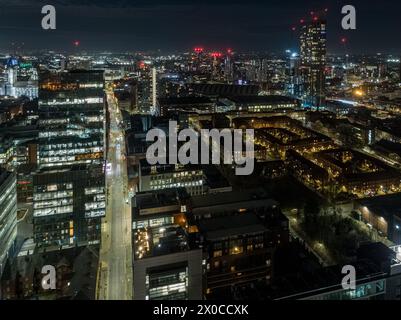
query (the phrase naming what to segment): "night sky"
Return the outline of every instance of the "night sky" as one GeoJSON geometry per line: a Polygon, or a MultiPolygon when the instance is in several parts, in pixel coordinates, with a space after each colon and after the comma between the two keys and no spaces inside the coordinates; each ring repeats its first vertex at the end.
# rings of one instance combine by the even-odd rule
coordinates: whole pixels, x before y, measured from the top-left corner
{"type": "Polygon", "coordinates": [[[346,36],[349,40],[347,51],[357,53],[373,53],[378,52],[401,53],[401,1],[397,0],[375,1],[365,0],[352,1],[275,0],[258,1],[254,0],[155,0],[141,0],[137,1],[119,0],[49,0],[45,1],[31,0],[0,0],[0,52],[10,51],[12,42],[20,43],[25,42],[25,50],[36,49],[71,50],[73,41],[80,40],[82,50],[95,51],[103,50],[116,51],[160,50],[167,52],[187,50],[197,45],[212,49],[223,49],[229,47],[242,52],[262,51],[277,52],[297,48],[297,36],[291,29],[303,17],[308,17],[311,10],[329,8],[328,18],[328,52],[341,53],[345,51],[340,42],[341,36],[346,36]],[[346,31],[341,29],[341,7],[345,4],[355,5],[357,12],[357,31],[346,31]],[[45,4],[53,4],[57,10],[57,30],[46,31],[41,29],[41,7],[45,4]]]}

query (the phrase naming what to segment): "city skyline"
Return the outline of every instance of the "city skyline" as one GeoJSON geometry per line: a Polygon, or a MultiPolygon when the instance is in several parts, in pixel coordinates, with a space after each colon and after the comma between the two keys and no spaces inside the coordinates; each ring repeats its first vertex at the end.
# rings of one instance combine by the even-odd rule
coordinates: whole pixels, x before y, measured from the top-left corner
{"type": "Polygon", "coordinates": [[[156,1],[55,0],[51,5],[43,1],[1,0],[0,29],[0,53],[0,300],[148,300],[155,315],[189,316],[192,301],[204,301],[206,314],[230,315],[231,306],[247,313],[248,301],[303,300],[401,300],[401,61],[394,35],[399,28],[399,4],[365,4],[358,0],[350,5],[287,0],[243,3],[237,0],[196,1],[192,4],[182,0],[156,1]],[[164,304],[164,300],[187,300],[185,307],[164,304]],[[212,302],[221,300],[234,302],[228,306],[212,302]]]}

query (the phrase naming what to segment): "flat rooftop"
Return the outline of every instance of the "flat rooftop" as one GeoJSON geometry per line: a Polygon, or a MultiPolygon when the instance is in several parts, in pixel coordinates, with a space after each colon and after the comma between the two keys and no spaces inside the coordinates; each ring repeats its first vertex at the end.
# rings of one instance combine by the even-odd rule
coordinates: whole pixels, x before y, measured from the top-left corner
{"type": "Polygon", "coordinates": [[[279,204],[274,200],[269,198],[266,192],[262,189],[249,189],[247,190],[235,191],[218,193],[214,194],[209,194],[197,196],[192,196],[192,208],[195,209],[195,208],[210,207],[229,204],[245,202],[254,202],[260,200],[264,201],[266,206],[276,206],[279,204]]]}
{"type": "Polygon", "coordinates": [[[133,253],[136,260],[151,257],[181,252],[190,250],[190,247],[186,230],[180,226],[171,224],[163,227],[150,227],[136,230],[133,234],[133,253]]]}
{"type": "Polygon", "coordinates": [[[256,95],[260,90],[259,86],[255,85],[240,85],[222,84],[218,83],[210,84],[194,83],[187,85],[197,93],[209,96],[226,96],[249,95],[256,95]]]}
{"type": "Polygon", "coordinates": [[[202,97],[192,96],[190,97],[179,97],[163,98],[159,98],[158,101],[159,105],[183,105],[202,104],[212,104],[213,102],[210,98],[206,97],[202,97]]]}
{"type": "Polygon", "coordinates": [[[160,164],[152,165],[148,163],[147,159],[141,159],[140,162],[140,172],[142,176],[151,175],[165,174],[177,172],[175,173],[177,173],[185,171],[195,171],[200,170],[202,169],[201,165],[189,164],[185,165],[165,164],[160,164]],[[152,173],[152,167],[156,167],[156,172],[152,173]]]}
{"type": "Polygon", "coordinates": [[[295,104],[299,103],[299,100],[285,96],[277,95],[270,95],[264,96],[254,95],[250,95],[248,96],[239,96],[231,97],[230,100],[235,103],[242,104],[261,104],[282,103],[295,103],[295,104]]]}
{"type": "Polygon", "coordinates": [[[369,210],[387,217],[393,214],[401,217],[401,193],[396,193],[394,194],[386,195],[365,199],[358,201],[359,204],[368,208],[369,210]]]}
{"type": "Polygon", "coordinates": [[[176,188],[172,189],[167,189],[151,191],[139,192],[135,194],[132,201],[133,217],[137,217],[146,215],[161,214],[165,214],[173,212],[177,213],[181,212],[181,206],[185,200],[189,198],[185,188],[176,188]]]}
{"type": "Polygon", "coordinates": [[[204,234],[207,240],[217,240],[225,237],[242,235],[247,234],[257,234],[267,232],[268,230],[261,222],[256,215],[249,213],[231,216],[227,216],[202,220],[198,222],[198,227],[201,233],[204,234]]]}

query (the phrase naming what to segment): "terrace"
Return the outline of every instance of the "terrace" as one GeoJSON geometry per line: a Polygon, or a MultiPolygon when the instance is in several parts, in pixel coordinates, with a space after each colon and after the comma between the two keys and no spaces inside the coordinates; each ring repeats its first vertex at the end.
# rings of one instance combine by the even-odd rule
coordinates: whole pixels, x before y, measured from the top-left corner
{"type": "Polygon", "coordinates": [[[162,227],[148,227],[139,229],[134,232],[134,253],[135,259],[142,259],[148,257],[157,256],[179,252],[186,251],[190,249],[188,241],[188,235],[184,228],[174,224],[170,224],[162,227]]]}

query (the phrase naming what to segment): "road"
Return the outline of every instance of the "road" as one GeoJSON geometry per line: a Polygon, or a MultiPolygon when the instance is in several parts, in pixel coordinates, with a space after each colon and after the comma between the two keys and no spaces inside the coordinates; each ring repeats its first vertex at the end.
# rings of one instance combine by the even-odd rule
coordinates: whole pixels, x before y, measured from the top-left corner
{"type": "Polygon", "coordinates": [[[106,171],[107,198],[106,215],[102,222],[102,234],[98,275],[97,292],[97,298],[100,300],[132,300],[132,280],[131,221],[131,213],[130,204],[127,203],[128,197],[127,184],[128,184],[126,160],[123,154],[125,154],[125,146],[123,132],[119,127],[117,123],[121,118],[116,102],[112,93],[108,91],[107,93],[110,115],[110,140],[108,156],[108,161],[111,165],[106,171]]]}

